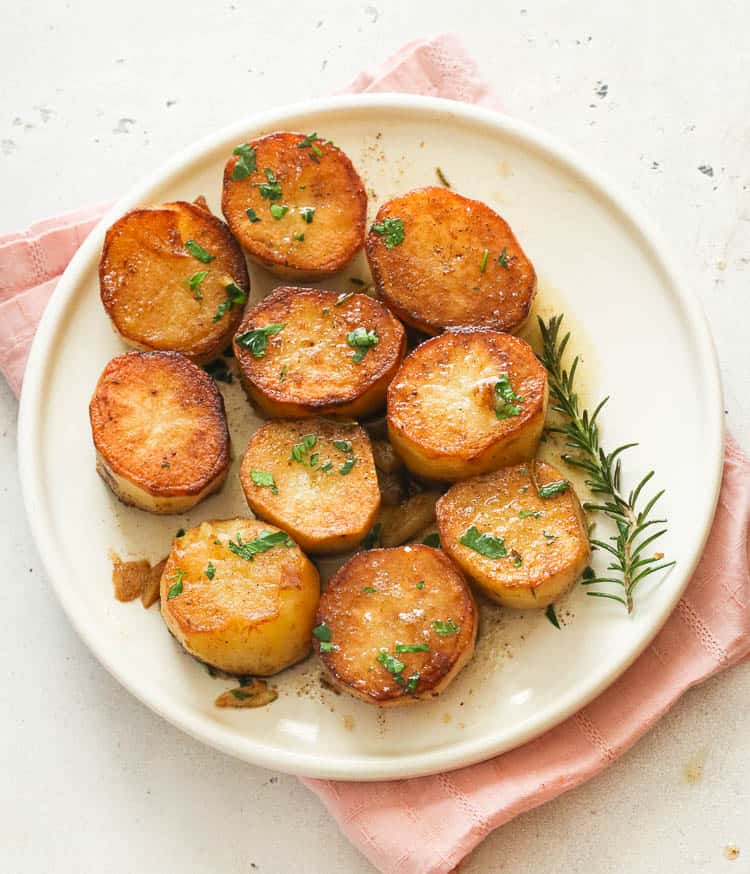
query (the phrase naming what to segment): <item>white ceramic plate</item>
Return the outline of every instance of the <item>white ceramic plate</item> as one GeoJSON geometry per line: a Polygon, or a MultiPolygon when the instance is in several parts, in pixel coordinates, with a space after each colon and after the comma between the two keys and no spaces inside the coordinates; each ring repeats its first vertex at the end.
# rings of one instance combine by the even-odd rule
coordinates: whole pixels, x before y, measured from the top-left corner
{"type": "MultiPolygon", "coordinates": [[[[400,95],[371,95],[325,99],[267,112],[231,126],[188,149],[119,201],[80,249],[61,280],[39,328],[30,357],[21,403],[19,454],[27,511],[46,570],[74,626],[105,666],[138,698],[185,732],[242,759],[279,770],[327,778],[377,779],[415,776],[468,765],[523,743],[568,717],[611,683],[650,641],[675,605],[699,556],[712,517],[720,480],[722,436],[720,383],[711,341],[699,307],[680,283],[647,219],[589,168],[543,134],[507,117],[454,102],[400,95]],[[233,438],[234,465],[225,489],[183,517],[158,518],[120,505],[96,475],[86,405],[104,364],[125,348],[112,332],[98,295],[97,262],[106,226],[133,206],[204,195],[218,213],[223,164],[235,144],[276,129],[317,131],[343,147],[361,173],[370,194],[370,214],[388,197],[435,181],[439,165],[458,192],[489,202],[509,221],[540,276],[539,308],[546,315],[564,309],[575,347],[583,353],[584,397],[613,396],[602,417],[603,440],[610,448],[633,439],[640,444],[625,456],[625,484],[654,467],[658,485],[667,489],[661,510],[669,517],[669,533],[658,547],[678,563],[658,586],[647,581],[639,592],[637,612],[629,618],[617,604],[587,597],[579,586],[557,610],[565,628],[557,631],[541,612],[520,614],[484,606],[478,654],[443,697],[433,702],[383,712],[322,687],[315,658],[277,677],[280,699],[270,707],[248,711],[215,708],[214,697],[231,683],[214,677],[182,652],[164,628],[157,607],[145,612],[138,601],[123,606],[112,598],[110,552],[155,560],[165,555],[175,530],[205,519],[248,513],[235,474],[247,438],[257,423],[236,384],[224,390],[233,438]]],[[[368,277],[363,257],[324,286],[351,289],[350,276],[368,277]]],[[[281,282],[252,267],[253,301],[281,282]]]]}

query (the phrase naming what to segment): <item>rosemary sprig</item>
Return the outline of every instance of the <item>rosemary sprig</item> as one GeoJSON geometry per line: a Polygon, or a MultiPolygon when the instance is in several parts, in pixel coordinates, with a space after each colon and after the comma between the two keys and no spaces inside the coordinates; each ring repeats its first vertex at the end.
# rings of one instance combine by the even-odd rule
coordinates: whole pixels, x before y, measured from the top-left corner
{"type": "Polygon", "coordinates": [[[652,526],[665,525],[667,520],[649,518],[664,490],[657,492],[640,508],[639,504],[644,488],[654,476],[653,470],[646,474],[626,497],[621,490],[621,454],[637,443],[624,444],[608,454],[600,446],[597,418],[610,397],[605,397],[591,413],[579,409],[579,400],[575,390],[575,377],[580,357],[575,356],[568,371],[561,363],[570,337],[569,331],[560,340],[560,327],[564,316],[556,315],[547,322],[538,319],[542,340],[542,352],[537,356],[548,372],[552,410],[563,418],[562,427],[552,427],[547,430],[564,435],[566,446],[575,452],[562,455],[564,462],[587,472],[586,484],[591,492],[602,497],[594,502],[583,502],[585,511],[601,513],[614,521],[618,533],[605,541],[591,538],[592,547],[608,552],[613,557],[607,568],[609,575],[584,577],[582,585],[613,584],[621,588],[622,594],[609,591],[588,591],[586,595],[618,601],[632,614],[634,606],[633,596],[638,584],[648,576],[675,565],[674,561],[663,562],[663,554],[644,555],[646,549],[666,532],[666,527],[651,534],[652,526]]]}

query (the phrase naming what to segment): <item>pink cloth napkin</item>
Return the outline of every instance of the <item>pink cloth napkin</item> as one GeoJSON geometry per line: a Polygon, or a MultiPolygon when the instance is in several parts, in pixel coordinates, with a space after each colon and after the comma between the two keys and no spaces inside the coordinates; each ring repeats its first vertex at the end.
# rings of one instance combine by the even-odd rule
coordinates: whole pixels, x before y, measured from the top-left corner
{"type": "MultiPolygon", "coordinates": [[[[682,600],[652,645],[610,689],[573,717],[534,741],[489,761],[447,774],[375,784],[312,780],[304,781],[322,800],[349,838],[384,874],[446,874],[492,830],[525,811],[555,797],[599,772],[635,743],[688,688],[750,655],[750,572],[748,566],[748,535],[750,531],[750,462],[730,438],[726,447],[723,482],[716,516],[704,555],[682,600]]],[[[23,233],[0,238],[0,367],[17,394],[32,335],[54,285],[78,246],[108,206],[103,204],[39,223],[23,233]]],[[[499,103],[479,76],[475,64],[454,35],[443,35],[408,43],[382,66],[361,74],[346,91],[400,91],[441,96],[499,108],[499,103]]]]}

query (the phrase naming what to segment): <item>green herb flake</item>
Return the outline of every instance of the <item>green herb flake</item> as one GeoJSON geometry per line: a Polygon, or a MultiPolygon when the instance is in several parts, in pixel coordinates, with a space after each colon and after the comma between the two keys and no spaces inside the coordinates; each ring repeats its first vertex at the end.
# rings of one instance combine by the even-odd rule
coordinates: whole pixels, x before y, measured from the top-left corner
{"type": "Polygon", "coordinates": [[[310,148],[314,141],[318,136],[316,131],[312,133],[307,135],[297,144],[297,148],[301,149],[306,148],[310,148]]]}
{"type": "Polygon", "coordinates": [[[231,552],[248,561],[253,561],[256,555],[266,552],[277,546],[283,546],[289,548],[293,547],[294,543],[286,532],[280,531],[272,532],[263,530],[253,541],[243,541],[239,532],[237,536],[237,541],[229,540],[228,545],[231,552]]]}
{"type": "Polygon", "coordinates": [[[547,539],[549,543],[553,542],[557,539],[557,535],[550,533],[546,531],[543,531],[543,536],[547,539]]]}
{"type": "Polygon", "coordinates": [[[500,255],[497,260],[499,265],[506,269],[506,270],[510,269],[509,259],[508,261],[507,247],[504,247],[500,255]]]}
{"type": "Polygon", "coordinates": [[[282,188],[273,171],[269,168],[264,168],[264,173],[268,182],[262,183],[256,183],[262,198],[272,201],[280,200],[282,196],[282,188]]]}
{"type": "Polygon", "coordinates": [[[360,364],[370,348],[378,345],[379,339],[374,328],[368,331],[365,327],[361,326],[347,333],[347,343],[356,350],[352,357],[355,363],[360,364]]]}
{"type": "Polygon", "coordinates": [[[314,143],[311,145],[311,149],[314,154],[319,157],[322,157],[323,153],[321,149],[314,143]]]}
{"type": "MultiPolygon", "coordinates": [[[[305,240],[305,236],[304,232],[294,232],[293,234],[293,238],[298,242],[302,242],[305,240]]],[[[326,312],[325,309],[324,312],[326,312]]]]}
{"type": "Polygon", "coordinates": [[[352,445],[350,441],[346,440],[332,440],[334,447],[342,452],[347,453],[352,453],[352,445]]]}
{"type": "Polygon", "coordinates": [[[558,619],[555,612],[554,605],[550,604],[545,610],[545,614],[547,618],[556,629],[561,629],[558,619]]]}
{"type": "Polygon", "coordinates": [[[336,651],[340,648],[337,645],[330,642],[321,642],[319,646],[320,652],[325,653],[336,651]]]}
{"type": "Polygon", "coordinates": [[[355,464],[357,459],[355,457],[351,457],[346,459],[346,460],[339,470],[340,475],[348,475],[351,471],[355,464]]]}
{"type": "Polygon", "coordinates": [[[501,420],[520,415],[520,409],[519,405],[524,399],[516,394],[510,382],[508,375],[504,373],[499,376],[494,388],[494,401],[496,416],[501,420]]]}
{"type": "Polygon", "coordinates": [[[209,561],[206,568],[204,572],[205,575],[209,580],[213,580],[216,570],[215,566],[209,561]]]}
{"type": "Polygon", "coordinates": [[[305,223],[310,224],[313,222],[314,215],[316,210],[312,207],[303,207],[299,209],[299,213],[305,223]]]}
{"type": "Polygon", "coordinates": [[[361,549],[368,550],[373,548],[378,544],[382,528],[382,523],[377,522],[370,530],[361,543],[361,549]]]}
{"type": "Polygon", "coordinates": [[[535,511],[526,509],[522,510],[518,513],[518,518],[527,518],[531,517],[535,519],[539,518],[543,515],[542,511],[535,511]]]}
{"type": "Polygon", "coordinates": [[[258,217],[254,209],[250,208],[245,210],[248,218],[251,223],[256,223],[261,221],[261,217],[258,217]]]}
{"type": "Polygon", "coordinates": [[[255,149],[248,144],[241,144],[233,149],[233,155],[238,156],[232,171],[231,178],[236,181],[244,179],[248,176],[256,171],[256,154],[255,149]]]}
{"type": "Polygon", "coordinates": [[[253,483],[260,487],[267,487],[271,489],[272,494],[277,495],[279,491],[273,475],[271,472],[256,470],[251,470],[251,478],[253,483]]]}
{"type": "Polygon", "coordinates": [[[354,292],[341,292],[338,296],[334,306],[339,307],[345,303],[353,296],[354,292]]]}
{"type": "Polygon", "coordinates": [[[320,642],[331,642],[332,638],[332,634],[328,625],[324,622],[322,622],[313,629],[313,634],[320,642]]]}
{"type": "Polygon", "coordinates": [[[438,179],[443,186],[449,189],[453,188],[440,167],[436,167],[435,170],[438,179]]]}
{"type": "Polygon", "coordinates": [[[570,485],[569,481],[565,480],[558,480],[542,485],[538,490],[538,494],[540,498],[547,499],[562,494],[567,491],[570,485]]]}
{"type": "Polygon", "coordinates": [[[246,700],[250,699],[254,697],[254,693],[247,692],[242,689],[231,689],[230,691],[233,696],[234,697],[239,700],[246,700]]]}
{"type": "Polygon", "coordinates": [[[481,534],[475,526],[470,526],[460,538],[460,543],[485,556],[494,559],[506,556],[507,552],[503,538],[499,538],[489,534],[481,534]]]}
{"type": "Polygon", "coordinates": [[[269,337],[278,334],[286,327],[286,323],[272,323],[263,327],[250,330],[236,336],[236,343],[240,346],[248,350],[253,354],[254,358],[259,359],[265,356],[268,345],[269,337]]]}
{"type": "Polygon", "coordinates": [[[362,588],[362,592],[367,594],[371,594],[376,592],[375,588],[371,586],[366,586],[362,588]]]}
{"type": "Polygon", "coordinates": [[[424,538],[422,542],[425,545],[435,548],[440,548],[441,544],[439,534],[435,533],[431,533],[424,538]]]}
{"type": "Polygon", "coordinates": [[[395,647],[395,653],[406,653],[425,652],[429,651],[429,646],[425,643],[420,643],[418,644],[397,644],[395,647]]]}
{"type": "Polygon", "coordinates": [[[480,266],[480,273],[484,273],[486,269],[487,264],[489,257],[489,250],[485,248],[482,258],[480,266]]]}
{"type": "Polygon", "coordinates": [[[294,444],[291,451],[290,460],[306,465],[313,466],[318,457],[317,453],[307,458],[305,457],[316,444],[317,440],[317,435],[313,434],[303,435],[301,442],[294,444]]]}
{"type": "Polygon", "coordinates": [[[425,589],[424,588],[425,584],[425,580],[420,580],[415,584],[415,588],[419,590],[425,589]]]}
{"type": "Polygon", "coordinates": [[[523,563],[522,557],[517,551],[513,550],[511,553],[511,557],[513,558],[513,567],[521,567],[523,563]]]}
{"type": "Polygon", "coordinates": [[[201,262],[207,264],[214,260],[215,256],[210,253],[194,240],[187,240],[184,245],[189,254],[201,262]]]}
{"type": "Polygon", "coordinates": [[[287,365],[284,365],[281,369],[279,373],[279,381],[282,382],[286,379],[286,377],[288,369],[287,365]]]}
{"type": "Polygon", "coordinates": [[[589,566],[589,567],[585,568],[582,574],[582,578],[586,580],[590,580],[595,579],[595,573],[593,569],[589,566]]]}
{"type": "Polygon", "coordinates": [[[406,692],[410,694],[414,693],[416,691],[420,676],[419,672],[416,672],[410,675],[404,687],[406,692]]]}
{"type": "Polygon", "coordinates": [[[202,302],[203,298],[202,296],[201,285],[208,275],[209,271],[207,270],[203,270],[195,273],[189,278],[185,280],[186,286],[192,291],[195,298],[198,302],[202,302]]]}
{"type": "Polygon", "coordinates": [[[460,633],[460,628],[451,618],[446,621],[439,620],[433,621],[432,626],[433,629],[438,636],[445,637],[454,635],[460,633]]]}
{"type": "Polygon", "coordinates": [[[175,537],[179,538],[184,536],[186,532],[184,528],[180,528],[176,533],[175,537]]]}
{"type": "Polygon", "coordinates": [[[183,580],[187,572],[179,568],[175,568],[174,574],[173,578],[175,581],[168,591],[167,600],[170,600],[182,594],[183,590],[183,580]]]}
{"type": "Polygon", "coordinates": [[[270,206],[270,212],[274,219],[279,220],[283,218],[289,210],[289,206],[272,203],[270,206]]]}
{"type": "Polygon", "coordinates": [[[373,224],[371,230],[376,234],[383,237],[386,248],[391,249],[403,242],[405,238],[405,234],[404,225],[402,219],[393,217],[384,218],[382,222],[373,224]]]}
{"type": "Polygon", "coordinates": [[[388,653],[386,649],[382,649],[378,655],[376,661],[380,664],[385,667],[385,669],[393,675],[399,675],[402,673],[406,666],[405,664],[394,656],[388,653]]]}
{"type": "Polygon", "coordinates": [[[215,315],[212,321],[217,322],[221,320],[227,311],[231,310],[236,305],[241,306],[245,304],[247,300],[247,293],[234,282],[230,282],[225,286],[226,298],[218,307],[215,315]]]}

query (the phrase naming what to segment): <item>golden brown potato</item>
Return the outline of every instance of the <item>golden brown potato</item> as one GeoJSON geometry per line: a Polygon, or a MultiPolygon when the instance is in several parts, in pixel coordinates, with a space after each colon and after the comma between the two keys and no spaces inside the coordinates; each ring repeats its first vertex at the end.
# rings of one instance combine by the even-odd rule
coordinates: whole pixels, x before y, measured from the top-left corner
{"type": "Polygon", "coordinates": [[[429,187],[407,193],[383,204],[367,237],[366,250],[376,287],[390,308],[405,322],[429,334],[438,334],[442,329],[463,326],[478,326],[512,332],[520,329],[528,317],[536,290],[536,273],[505,220],[484,203],[469,199],[444,188],[429,187]]]}
{"type": "Polygon", "coordinates": [[[544,426],[548,393],[546,372],[526,342],[511,335],[489,330],[465,330],[446,333],[423,343],[408,356],[391,383],[388,392],[388,430],[391,443],[412,473],[432,480],[456,480],[518,462],[534,455],[544,426]]]}
{"type": "Polygon", "coordinates": [[[93,439],[97,452],[97,472],[122,502],[158,514],[183,513],[220,488],[226,477],[230,460],[230,441],[222,397],[212,379],[184,356],[173,352],[130,352],[112,359],[105,368],[97,384],[89,408],[93,439]]]}
{"type": "Polygon", "coordinates": [[[174,540],[161,581],[161,612],[168,629],[190,654],[202,661],[230,674],[270,676],[302,659],[310,652],[310,641],[319,594],[319,576],[315,567],[285,532],[259,520],[237,519],[204,522],[174,540]]]}
{"type": "Polygon", "coordinates": [[[437,503],[437,518],[442,548],[477,583],[487,596],[505,606],[525,609],[546,607],[567,591],[579,577],[589,562],[590,552],[586,526],[581,507],[573,488],[554,467],[538,461],[532,464],[509,467],[455,484],[437,503]]]}
{"type": "Polygon", "coordinates": [[[342,269],[364,244],[367,201],[363,184],[348,157],[331,143],[319,138],[291,132],[276,132],[237,147],[227,163],[224,174],[222,209],[231,229],[250,258],[281,277],[300,279],[321,278],[342,269]]]}
{"type": "Polygon", "coordinates": [[[322,419],[309,418],[301,420],[272,420],[256,431],[250,439],[240,472],[240,480],[249,505],[256,515],[272,522],[287,531],[306,553],[337,553],[356,548],[372,525],[380,504],[380,495],[370,442],[365,431],[359,425],[341,424],[322,419]]]}
{"type": "Polygon", "coordinates": [[[437,695],[446,688],[472,656],[477,631],[477,610],[469,588],[454,564],[439,551],[422,545],[413,545],[390,549],[375,549],[357,554],[334,575],[321,598],[314,631],[316,648],[333,684],[364,701],[381,707],[408,704],[437,695]]]}
{"type": "Polygon", "coordinates": [[[226,225],[208,210],[201,197],[196,203],[176,202],[150,209],[136,209],[123,216],[107,231],[99,268],[101,300],[116,329],[126,343],[139,349],[179,351],[199,363],[206,363],[228,345],[241,317],[250,286],[244,256],[226,225]]]}
{"type": "Polygon", "coordinates": [[[316,415],[365,416],[383,405],[387,388],[405,353],[405,333],[403,327],[382,304],[363,294],[347,297],[321,289],[281,287],[248,312],[234,339],[234,351],[241,370],[241,381],[249,398],[269,417],[292,418],[316,415]]]}

